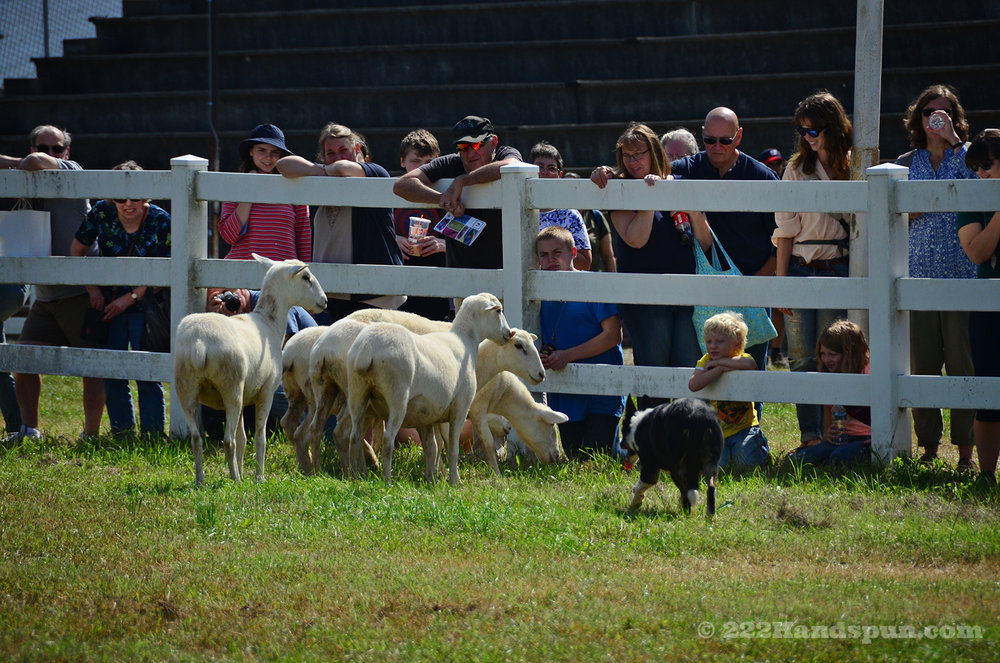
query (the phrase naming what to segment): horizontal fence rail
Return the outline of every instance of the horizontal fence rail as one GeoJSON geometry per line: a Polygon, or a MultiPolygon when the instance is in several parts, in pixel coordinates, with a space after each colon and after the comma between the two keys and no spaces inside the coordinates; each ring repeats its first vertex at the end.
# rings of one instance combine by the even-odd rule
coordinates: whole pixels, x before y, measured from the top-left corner
{"type": "MultiPolygon", "coordinates": [[[[909,407],[1000,407],[1000,378],[909,376],[908,310],[1000,310],[1000,281],[909,279],[906,273],[906,212],[1000,210],[1000,183],[975,181],[908,182],[905,169],[887,165],[869,169],[867,182],[744,182],[662,181],[651,187],[638,181],[612,181],[602,190],[585,180],[540,180],[533,165],[504,166],[500,182],[464,188],[462,201],[470,208],[498,208],[503,211],[504,269],[481,270],[313,263],[310,268],[328,292],[396,294],[459,297],[486,290],[502,297],[510,324],[538,332],[538,306],[543,299],[643,304],[747,306],[854,309],[870,314],[871,375],[737,371],[697,393],[703,398],[798,403],[838,403],[873,406],[873,446],[883,460],[910,453],[909,407]],[[807,211],[859,213],[868,225],[868,276],[837,279],[545,272],[535,270],[534,243],[540,208],[603,209],[695,209],[707,211],[807,211]]],[[[259,288],[265,269],[255,262],[211,259],[207,256],[208,202],[228,200],[346,206],[424,207],[398,198],[392,191],[394,179],[271,176],[208,172],[205,159],[190,156],[174,158],[171,171],[0,171],[0,198],[148,198],[172,201],[172,258],[0,258],[1,281],[15,283],[105,285],[129,283],[172,287],[173,327],[186,313],[204,310],[204,288],[216,286],[259,288]]],[[[0,370],[173,382],[171,354],[27,346],[0,346],[0,370]]],[[[532,390],[587,394],[643,394],[672,397],[690,395],[687,385],[692,369],[572,364],[561,371],[549,371],[544,383],[532,390]]],[[[180,411],[172,410],[171,431],[186,433],[180,411]]],[[[436,185],[443,192],[449,180],[436,185]]]]}

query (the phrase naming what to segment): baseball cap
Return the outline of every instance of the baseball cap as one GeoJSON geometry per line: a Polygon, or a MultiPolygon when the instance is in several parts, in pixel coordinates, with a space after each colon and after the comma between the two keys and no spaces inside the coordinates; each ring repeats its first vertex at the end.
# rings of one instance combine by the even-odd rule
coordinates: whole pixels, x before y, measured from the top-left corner
{"type": "Polygon", "coordinates": [[[453,142],[456,144],[462,142],[468,142],[473,143],[478,142],[495,133],[494,127],[488,118],[476,116],[466,116],[455,125],[453,129],[453,142]]]}
{"type": "Polygon", "coordinates": [[[776,160],[783,161],[783,157],[779,150],[772,148],[763,150],[758,159],[761,162],[766,164],[776,160]]]}

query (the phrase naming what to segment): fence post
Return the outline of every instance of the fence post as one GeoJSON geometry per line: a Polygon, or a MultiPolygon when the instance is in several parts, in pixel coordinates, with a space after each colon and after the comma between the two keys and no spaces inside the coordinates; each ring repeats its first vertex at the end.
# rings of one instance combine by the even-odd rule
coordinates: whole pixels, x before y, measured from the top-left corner
{"type": "MultiPolygon", "coordinates": [[[[199,293],[193,285],[196,272],[198,268],[197,261],[207,258],[206,225],[207,209],[205,202],[197,199],[196,173],[207,171],[207,159],[190,155],[171,159],[171,290],[171,327],[175,332],[181,319],[189,313],[204,310],[203,295],[199,306],[199,293]]],[[[187,426],[180,408],[173,379],[171,385],[171,403],[170,432],[178,436],[188,435],[187,426]]],[[[171,345],[172,351],[175,334],[171,334],[171,345]]]]}
{"type": "Polygon", "coordinates": [[[868,254],[870,375],[872,450],[884,464],[899,456],[909,457],[911,450],[910,411],[899,406],[898,376],[909,374],[909,312],[897,309],[897,281],[908,275],[908,217],[896,212],[895,183],[907,179],[907,168],[888,164],[868,168],[868,254]]]}
{"type": "Polygon", "coordinates": [[[538,305],[530,306],[524,296],[524,275],[527,270],[534,269],[537,264],[534,253],[534,239],[538,233],[539,221],[538,209],[527,208],[526,179],[538,176],[538,166],[521,163],[501,166],[502,237],[504,249],[503,274],[505,314],[511,326],[527,329],[538,329],[538,305]]]}

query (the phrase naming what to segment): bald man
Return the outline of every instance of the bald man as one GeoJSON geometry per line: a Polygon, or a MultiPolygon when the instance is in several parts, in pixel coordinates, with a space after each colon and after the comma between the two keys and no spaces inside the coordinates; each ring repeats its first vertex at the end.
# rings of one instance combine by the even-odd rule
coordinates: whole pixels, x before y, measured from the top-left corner
{"type": "MultiPolygon", "coordinates": [[[[694,155],[671,162],[671,173],[693,180],[748,180],[775,181],[779,179],[770,168],[739,150],[743,131],[735,112],[725,107],[718,107],[711,110],[706,117],[702,129],[702,141],[706,149],[694,155]]],[[[709,223],[719,240],[743,275],[771,276],[775,271],[775,260],[771,238],[776,226],[773,212],[731,212],[707,211],[709,223]]],[[[766,368],[767,342],[746,349],[761,369],[766,368]]]]}

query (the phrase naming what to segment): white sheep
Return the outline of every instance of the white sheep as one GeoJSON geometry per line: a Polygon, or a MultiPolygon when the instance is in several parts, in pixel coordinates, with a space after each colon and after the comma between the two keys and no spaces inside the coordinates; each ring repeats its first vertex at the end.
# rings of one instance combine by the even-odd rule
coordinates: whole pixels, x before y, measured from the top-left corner
{"type": "MultiPolygon", "coordinates": [[[[533,341],[538,338],[526,331],[514,328],[510,342],[500,345],[488,339],[480,343],[476,361],[476,381],[478,398],[478,385],[484,385],[502,371],[508,371],[533,384],[538,384],[545,378],[545,370],[533,341]]],[[[418,316],[393,311],[373,312],[364,311],[357,312],[357,317],[373,321],[389,321],[396,322],[416,333],[428,333],[437,325],[447,325],[450,329],[449,323],[434,323],[418,316]],[[411,316],[420,320],[413,320],[406,316],[411,316]]],[[[492,428],[487,420],[488,412],[479,409],[472,423],[482,443],[486,461],[498,477],[500,473],[496,457],[495,436],[483,437],[481,431],[492,428]]],[[[437,440],[447,440],[449,435],[447,424],[441,424],[437,440]]],[[[438,458],[434,465],[440,470],[438,458]]]]}
{"type": "Polygon", "coordinates": [[[502,312],[502,305],[494,295],[482,293],[466,299],[458,310],[450,331],[418,335],[399,325],[391,323],[372,324],[360,333],[348,352],[347,361],[348,387],[348,412],[352,421],[351,458],[358,466],[365,413],[370,412],[386,421],[382,451],[382,467],[385,480],[391,482],[391,465],[395,436],[403,425],[417,428],[424,446],[426,479],[433,480],[437,446],[431,433],[433,424],[448,423],[450,427],[447,443],[450,484],[458,484],[459,435],[476,390],[475,364],[480,344],[484,339],[505,344],[513,334],[502,312]]]}
{"type": "Polygon", "coordinates": [[[280,423],[288,439],[295,449],[300,470],[306,474],[313,473],[317,459],[315,464],[308,454],[307,433],[312,412],[309,406],[311,399],[311,390],[309,376],[309,359],[310,353],[316,342],[329,327],[316,326],[301,330],[289,339],[282,350],[282,386],[288,402],[288,408],[280,423]],[[302,418],[308,409],[310,417],[302,418]]]}
{"type": "Polygon", "coordinates": [[[535,401],[526,386],[513,373],[502,371],[480,387],[470,408],[469,417],[474,423],[476,432],[487,449],[487,457],[495,459],[496,454],[490,443],[493,439],[490,428],[481,424],[487,413],[504,417],[509,421],[518,437],[545,464],[556,462],[563,454],[558,440],[557,425],[569,421],[567,416],[535,401]]]}
{"type": "Polygon", "coordinates": [[[254,254],[257,261],[268,266],[257,305],[253,312],[229,317],[215,313],[196,313],[185,316],[178,326],[175,338],[174,377],[178,400],[190,432],[195,464],[196,487],[204,484],[200,403],[226,411],[225,448],[231,479],[241,480],[246,440],[242,418],[243,407],[254,404],[256,410],[255,449],[257,460],[257,481],[263,481],[266,444],[266,421],[273,397],[281,378],[281,344],[285,333],[287,312],[295,304],[315,313],[325,309],[327,300],[324,290],[305,264],[297,260],[276,262],[254,254]]]}
{"type": "MultiPolygon", "coordinates": [[[[429,320],[416,314],[386,309],[363,309],[332,325],[315,343],[307,362],[302,359],[302,354],[296,354],[296,361],[308,366],[312,388],[310,402],[310,423],[304,436],[310,440],[311,457],[318,457],[322,427],[330,413],[338,413],[338,425],[334,435],[343,470],[349,474],[358,474],[364,469],[346,461],[345,450],[349,447],[351,426],[349,413],[342,407],[347,387],[346,356],[352,342],[365,326],[358,321],[373,322],[395,322],[416,333],[427,333],[450,330],[450,323],[429,320]]],[[[534,336],[525,331],[515,329],[510,342],[500,345],[486,340],[480,344],[476,362],[476,384],[484,384],[501,370],[509,370],[535,385],[544,379],[545,371],[533,342],[534,336]]],[[[362,449],[370,464],[377,466],[377,457],[369,444],[365,443],[362,449]]],[[[495,449],[492,456],[487,451],[486,460],[498,475],[495,449]]],[[[375,446],[380,449],[382,436],[376,424],[375,446]]],[[[363,425],[366,431],[372,423],[371,419],[363,425]]],[[[441,434],[438,439],[447,439],[447,434],[441,434]]],[[[308,444],[301,439],[299,444],[308,444]]]]}
{"type": "MultiPolygon", "coordinates": [[[[487,417],[494,411],[487,408],[490,398],[488,394],[481,394],[481,389],[500,373],[507,371],[535,385],[543,381],[545,376],[545,371],[534,343],[537,337],[529,332],[515,328],[510,343],[500,345],[487,341],[480,344],[476,365],[477,390],[468,416],[479,439],[488,464],[496,476],[500,474],[498,466],[495,439],[487,417]]],[[[442,430],[442,438],[447,437],[447,432],[442,430]]]]}
{"type": "MultiPolygon", "coordinates": [[[[308,426],[304,426],[306,433],[300,436],[297,442],[303,449],[303,454],[311,458],[311,472],[317,471],[324,426],[330,414],[337,414],[338,419],[334,434],[334,440],[344,473],[349,475],[359,472],[361,468],[352,468],[349,455],[351,423],[345,407],[347,382],[346,358],[349,349],[362,330],[370,325],[366,322],[361,322],[347,316],[327,327],[313,346],[308,358],[309,389],[307,393],[310,413],[308,426]]],[[[378,466],[377,457],[369,444],[364,442],[364,454],[373,465],[378,466]]]]}

